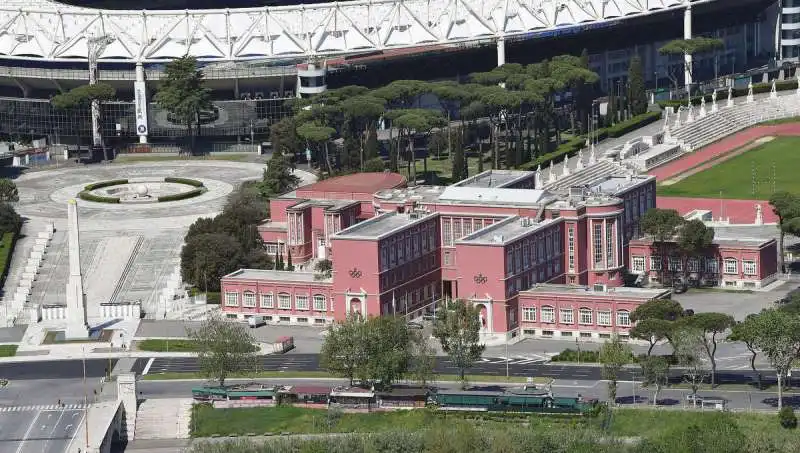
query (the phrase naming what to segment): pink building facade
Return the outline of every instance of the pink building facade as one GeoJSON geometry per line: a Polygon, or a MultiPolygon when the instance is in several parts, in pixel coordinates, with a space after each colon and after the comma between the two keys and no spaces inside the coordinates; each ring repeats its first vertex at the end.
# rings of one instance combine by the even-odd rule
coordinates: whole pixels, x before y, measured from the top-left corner
{"type": "Polygon", "coordinates": [[[777,245],[775,239],[764,239],[744,238],[732,239],[720,238],[714,240],[713,246],[700,256],[692,257],[681,256],[674,245],[668,246],[666,256],[661,256],[658,248],[654,248],[651,240],[643,239],[632,241],[630,248],[630,272],[639,275],[644,284],[659,284],[670,285],[675,278],[686,279],[699,286],[717,286],[730,289],[756,289],[764,287],[776,280],[778,276],[777,245]]]}
{"type": "MultiPolygon", "coordinates": [[[[563,172],[486,171],[452,186],[419,186],[408,189],[400,175],[382,174],[354,183],[361,175],[333,178],[270,200],[271,218],[258,228],[270,253],[290,254],[302,272],[241,271],[222,278],[224,309],[230,316],[242,318],[254,314],[251,295],[244,306],[244,286],[254,293],[290,294],[291,308],[268,305],[255,307],[258,313],[278,322],[322,325],[357,312],[365,316],[399,314],[412,318],[433,314],[437,301],[462,298],[479,307],[483,333],[488,340],[522,335],[559,336],[566,331],[577,337],[597,336],[617,326],[621,331],[630,326],[616,323],[618,314],[664,292],[647,293],[622,288],[624,276],[634,258],[637,267],[648,248],[640,238],[639,218],[655,205],[655,178],[634,174],[613,162],[602,160],[590,166],[563,172]],[[541,310],[542,285],[552,292],[561,284],[565,301],[573,288],[606,288],[590,292],[579,292],[573,320],[581,308],[593,310],[593,324],[552,324],[530,316],[532,307],[541,310]],[[332,260],[332,277],[321,280],[310,271],[319,259],[332,260]],[[325,314],[306,309],[304,294],[325,296],[325,314]],[[606,312],[611,309],[612,324],[608,326],[606,312]],[[301,295],[299,308],[295,303],[297,290],[301,295]],[[367,189],[376,189],[368,198],[364,195],[367,189]]],[[[756,253],[757,276],[776,273],[776,253],[774,241],[754,247],[743,245],[735,258],[751,271],[751,260],[742,258],[742,253],[756,253]]],[[[720,260],[733,258],[726,249],[720,249],[720,260]]],[[[561,305],[551,306],[559,314],[561,305]]],[[[758,285],[767,284],[768,275],[758,285]]],[[[729,286],[724,278],[719,284],[729,286]]]]}

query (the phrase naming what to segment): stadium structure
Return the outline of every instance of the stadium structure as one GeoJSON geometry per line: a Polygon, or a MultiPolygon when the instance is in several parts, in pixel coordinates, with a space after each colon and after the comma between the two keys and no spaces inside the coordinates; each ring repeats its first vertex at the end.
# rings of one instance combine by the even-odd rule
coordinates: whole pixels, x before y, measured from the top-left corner
{"type": "MultiPolygon", "coordinates": [[[[763,54],[763,49],[778,46],[778,38],[762,11],[775,5],[773,0],[515,0],[487,2],[480,0],[382,0],[241,8],[190,10],[122,10],[75,6],[83,0],[70,0],[70,5],[47,0],[7,0],[0,5],[0,97],[0,134],[49,138],[51,142],[69,142],[91,135],[89,115],[54,111],[47,100],[53,95],[95,79],[116,87],[120,100],[105,104],[99,126],[104,138],[122,143],[170,141],[183,134],[183,128],[151,102],[166,62],[188,54],[199,58],[217,107],[204,118],[200,134],[206,137],[224,137],[255,141],[266,135],[269,124],[284,114],[284,99],[323,92],[339,78],[349,83],[364,78],[363,68],[390,61],[403,66],[413,56],[450,54],[451,61],[470,60],[486,69],[506,62],[506,52],[519,47],[547,57],[547,51],[578,51],[591,46],[593,69],[600,73],[606,87],[623,77],[633,51],[653,54],[645,59],[647,76],[657,82],[666,76],[666,66],[683,63],[657,58],[655,41],[702,33],[724,37],[727,49],[715,58],[714,72],[742,67],[763,54]],[[631,49],[631,42],[652,35],[651,40],[631,49]],[[464,52],[480,52],[481,58],[463,58],[464,52]],[[773,35],[774,46],[761,42],[773,35]],[[571,48],[558,47],[557,43],[571,43],[571,48]]],[[[427,78],[438,71],[419,61],[416,78],[427,78]]],[[[686,71],[685,82],[690,82],[692,74],[686,71]]],[[[449,70],[456,66],[438,64],[449,70]]]]}

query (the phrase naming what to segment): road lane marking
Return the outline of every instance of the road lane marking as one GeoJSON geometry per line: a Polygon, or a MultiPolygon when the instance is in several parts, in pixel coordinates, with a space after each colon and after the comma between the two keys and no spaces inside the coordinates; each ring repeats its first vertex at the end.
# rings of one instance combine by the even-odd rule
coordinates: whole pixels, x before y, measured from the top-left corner
{"type": "Polygon", "coordinates": [[[142,372],[142,375],[147,375],[152,365],[155,360],[155,358],[150,358],[147,363],[142,372]]]}
{"type": "Polygon", "coordinates": [[[30,435],[38,419],[42,412],[38,412],[34,418],[26,431],[20,444],[16,450],[16,453],[20,453],[23,451],[26,441],[30,435]]]}
{"type": "MultiPolygon", "coordinates": [[[[59,415],[57,419],[46,440],[45,439],[45,444],[43,450],[43,451],[47,451],[47,447],[51,439],[52,439],[59,424],[66,411],[62,410],[59,415]]],[[[48,415],[48,419],[51,418],[52,414],[48,415]]]]}

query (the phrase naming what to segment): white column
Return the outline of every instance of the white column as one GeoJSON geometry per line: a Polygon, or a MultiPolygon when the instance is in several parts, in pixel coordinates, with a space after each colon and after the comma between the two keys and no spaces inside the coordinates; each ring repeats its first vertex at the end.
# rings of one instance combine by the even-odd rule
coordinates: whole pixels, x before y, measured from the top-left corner
{"type": "Polygon", "coordinates": [[[145,75],[142,63],[136,63],[136,78],[134,84],[136,123],[136,132],[139,137],[139,142],[146,145],[149,131],[147,95],[146,88],[145,75]]]}
{"type": "MultiPolygon", "coordinates": [[[[684,39],[692,39],[692,8],[691,4],[687,4],[684,14],[684,39]]],[[[685,84],[687,87],[687,93],[692,82],[692,78],[690,69],[692,64],[692,55],[687,54],[684,56],[685,60],[685,70],[684,72],[685,84]]]]}
{"type": "Polygon", "coordinates": [[[502,37],[498,37],[496,45],[497,47],[497,67],[503,66],[506,62],[505,49],[505,38],[501,36],[502,37]]]}

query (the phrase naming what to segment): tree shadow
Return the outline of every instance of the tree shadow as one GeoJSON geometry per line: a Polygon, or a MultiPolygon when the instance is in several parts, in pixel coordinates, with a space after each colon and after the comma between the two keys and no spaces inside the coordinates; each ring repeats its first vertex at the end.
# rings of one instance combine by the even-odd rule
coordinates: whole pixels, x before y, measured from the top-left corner
{"type": "MultiPolygon", "coordinates": [[[[790,396],[783,396],[782,399],[783,406],[789,406],[796,409],[800,408],[800,395],[794,395],[790,396]]],[[[777,395],[776,397],[766,398],[760,401],[763,403],[770,406],[776,408],[778,407],[778,400],[777,395]]]]}
{"type": "Polygon", "coordinates": [[[639,395],[634,396],[632,395],[630,396],[620,397],[616,398],[615,402],[620,405],[643,404],[647,403],[650,401],[647,396],[639,395]]]}

